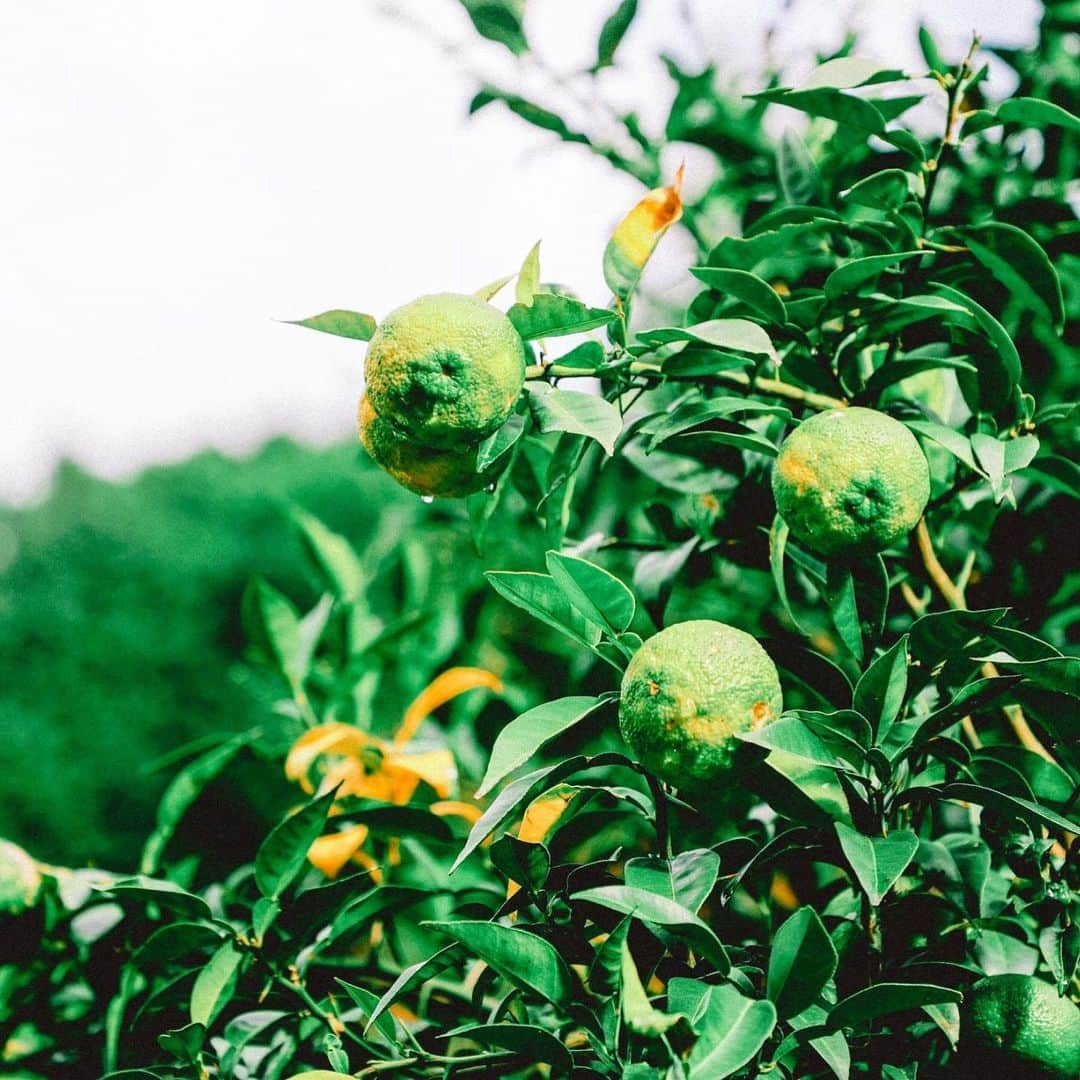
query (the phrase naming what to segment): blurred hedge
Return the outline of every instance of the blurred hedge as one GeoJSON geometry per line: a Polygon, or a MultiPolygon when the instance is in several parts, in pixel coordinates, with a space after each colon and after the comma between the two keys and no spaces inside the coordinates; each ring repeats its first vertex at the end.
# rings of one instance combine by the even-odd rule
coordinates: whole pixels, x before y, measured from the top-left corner
{"type": "MultiPolygon", "coordinates": [[[[268,717],[256,675],[238,662],[244,645],[239,602],[246,582],[258,572],[299,598],[316,598],[294,530],[284,512],[290,504],[302,506],[351,539],[360,548],[391,547],[424,508],[371,466],[353,444],[317,452],[277,439],[251,458],[236,461],[208,451],[181,465],[151,469],[129,484],[109,484],[65,463],[46,502],[31,510],[0,509],[0,607],[0,742],[5,767],[0,770],[0,834],[25,845],[42,860],[132,867],[161,789],[174,769],[164,769],[147,779],[146,770],[159,756],[203,735],[244,730],[268,717]]],[[[189,827],[214,832],[211,841],[220,847],[261,833],[260,812],[275,812],[287,794],[277,780],[277,768],[250,762],[213,791],[213,813],[194,816],[189,827]]]]}

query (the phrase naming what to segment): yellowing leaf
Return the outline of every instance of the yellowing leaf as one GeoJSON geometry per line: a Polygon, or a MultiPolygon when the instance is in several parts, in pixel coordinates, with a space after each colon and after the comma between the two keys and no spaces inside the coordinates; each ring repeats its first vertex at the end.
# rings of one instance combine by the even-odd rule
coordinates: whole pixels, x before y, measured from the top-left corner
{"type": "Polygon", "coordinates": [[[422,691],[407,709],[402,723],[394,737],[394,744],[401,747],[412,738],[425,718],[438,708],[462,693],[474,688],[485,687],[498,693],[502,691],[502,683],[493,673],[477,668],[455,667],[443,672],[422,691]]]}
{"type": "Polygon", "coordinates": [[[310,778],[311,769],[318,758],[327,754],[358,756],[367,742],[367,736],[357,728],[343,723],[330,723],[315,727],[305,732],[291,747],[285,763],[285,772],[288,779],[299,784],[309,795],[315,791],[310,778]]]}
{"type": "MultiPolygon", "coordinates": [[[[541,843],[572,803],[581,793],[580,789],[571,785],[560,784],[534,799],[527,808],[518,831],[518,838],[528,843],[541,843]]],[[[513,896],[520,887],[518,883],[512,880],[508,884],[507,899],[513,896]]]]}
{"type": "Polygon", "coordinates": [[[392,782],[391,796],[385,800],[403,805],[410,799],[420,780],[429,784],[442,799],[447,798],[457,776],[455,761],[449,750],[441,749],[417,753],[391,753],[385,761],[380,774],[392,782]]]}
{"type": "Polygon", "coordinates": [[[540,286],[540,268],[539,257],[540,241],[538,241],[529,252],[524,261],[519,272],[516,287],[515,298],[517,303],[527,306],[531,305],[534,296],[540,286]]]}
{"type": "Polygon", "coordinates": [[[312,845],[308,852],[308,860],[326,876],[332,878],[336,877],[347,863],[357,855],[368,834],[368,827],[358,823],[339,832],[319,837],[312,845]]]}
{"type": "Polygon", "coordinates": [[[625,300],[635,288],[645,266],[660,239],[670,226],[679,220],[682,215],[681,189],[683,177],[683,168],[681,165],[671,185],[652,190],[632,209],[616,228],[604,254],[603,270],[605,281],[618,299],[625,300]]]}
{"type": "Polygon", "coordinates": [[[474,824],[482,815],[481,808],[477,805],[455,800],[441,800],[431,804],[429,810],[438,816],[459,816],[474,824]]]}

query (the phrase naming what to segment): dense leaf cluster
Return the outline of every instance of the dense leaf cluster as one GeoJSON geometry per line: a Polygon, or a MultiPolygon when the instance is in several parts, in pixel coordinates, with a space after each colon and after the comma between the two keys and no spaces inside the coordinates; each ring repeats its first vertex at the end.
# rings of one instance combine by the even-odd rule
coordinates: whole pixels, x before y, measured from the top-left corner
{"type": "MultiPolygon", "coordinates": [[[[536,250],[527,257],[508,316],[536,352],[516,414],[482,446],[477,468],[503,467],[494,489],[471,496],[457,521],[484,557],[489,587],[460,610],[419,615],[437,654],[442,619],[476,628],[466,660],[497,672],[502,701],[471,695],[456,703],[447,722],[405,723],[371,693],[373,666],[417,663],[411,607],[390,623],[370,617],[371,570],[340,535],[306,514],[294,518],[319,574],[321,598],[301,610],[271,584],[255,583],[244,600],[248,634],[280,685],[279,712],[307,731],[290,754],[326,734],[323,758],[305,753],[315,792],[224,880],[208,881],[178,854],[174,830],[201,788],[243,749],[243,735],[190,761],[167,792],[138,877],[53,870],[41,904],[19,917],[29,949],[0,968],[0,1017],[27,1076],[81,1075],[91,1060],[116,1077],[554,1076],[708,1080],[765,1073],[789,1078],[954,1076],[964,1067],[963,993],[984,974],[1033,974],[1076,998],[1080,915],[1076,624],[1079,610],[1065,524],[1080,492],[1075,461],[1075,217],[1065,199],[1080,123],[1059,101],[1071,75],[1058,39],[1077,28],[1070,4],[1047,8],[1037,61],[1010,55],[1021,85],[1009,101],[985,101],[980,51],[946,64],[924,32],[928,76],[885,69],[843,51],[797,86],[772,85],[741,103],[717,95],[714,72],[685,73],[669,62],[676,89],[664,137],[709,147],[723,166],[704,197],[681,210],[702,247],[686,318],[651,319],[643,257],[616,231],[603,264],[613,299],[600,307],[543,284],[536,250]],[[730,785],[694,795],[663,783],[625,753],[615,722],[620,674],[644,637],[690,617],[730,621],[761,639],[784,680],[785,715],[743,737],[730,785]],[[805,416],[854,403],[889,412],[921,439],[931,467],[932,499],[914,532],[876,556],[828,560],[792,540],[771,499],[769,473],[784,435],[805,416]],[[765,108],[789,108],[810,118],[774,145],[761,132],[765,108]],[[359,872],[322,873],[313,852],[346,840],[359,872]],[[902,121],[923,100],[937,107],[939,129],[929,139],[902,121]],[[711,238],[720,209],[741,227],[711,238]],[[426,782],[396,786],[406,767],[426,782]]],[[[575,131],[545,108],[488,86],[474,106],[501,100],[526,119],[659,185],[657,144],[630,115],[621,119],[637,158],[575,131]]],[[[477,30],[521,56],[527,52],[522,3],[466,3],[477,30]]],[[[603,29],[592,78],[613,62],[637,5],[622,2],[603,29]]],[[[658,237],[677,218],[677,181],[643,202],[658,237]]],[[[370,325],[339,311],[333,325],[370,325]]]]}

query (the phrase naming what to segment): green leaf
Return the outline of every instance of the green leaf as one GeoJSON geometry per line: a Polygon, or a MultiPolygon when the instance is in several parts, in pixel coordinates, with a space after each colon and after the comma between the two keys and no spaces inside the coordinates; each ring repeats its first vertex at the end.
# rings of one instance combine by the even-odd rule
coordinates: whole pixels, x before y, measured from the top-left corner
{"type": "Polygon", "coordinates": [[[979,384],[980,400],[988,403],[990,407],[998,407],[1009,398],[1021,376],[1021,361],[1015,344],[1009,334],[997,319],[968,296],[939,282],[932,282],[928,286],[956,305],[966,309],[991,346],[989,354],[995,362],[980,366],[979,384]]]}
{"type": "Polygon", "coordinates": [[[666,344],[677,341],[687,341],[711,346],[716,348],[765,356],[776,362],[778,358],[775,348],[765,330],[756,323],[743,319],[713,319],[684,328],[661,328],[640,333],[637,338],[647,344],[666,344]]]}
{"type": "Polygon", "coordinates": [[[875,741],[880,744],[899,715],[906,691],[908,675],[907,637],[905,634],[889,649],[875,660],[860,678],[855,688],[852,708],[870,721],[875,734],[875,741]]]}
{"type": "Polygon", "coordinates": [[[516,56],[525,54],[529,50],[523,27],[526,0],[460,0],[479,35],[503,45],[516,56]]]}
{"type": "Polygon", "coordinates": [[[786,548],[790,532],[789,526],[780,515],[776,513],[770,530],[769,539],[770,568],[777,594],[785,613],[792,624],[799,633],[806,634],[791,609],[787,591],[784,567],[786,548]]]}
{"type": "Polygon", "coordinates": [[[964,783],[948,783],[938,789],[940,797],[970,802],[990,810],[1008,819],[1020,818],[1034,825],[1043,825],[1059,831],[1080,832],[1080,821],[1072,820],[1029,800],[977,785],[964,783]]]}
{"type": "Polygon", "coordinates": [[[947,450],[955,457],[974,471],[982,473],[975,460],[970,441],[967,437],[953,429],[937,423],[920,421],[906,421],[907,426],[915,433],[930,439],[947,450]]]}
{"type": "Polygon", "coordinates": [[[189,892],[173,882],[140,875],[128,879],[123,879],[100,887],[99,891],[112,895],[118,902],[123,903],[131,899],[156,904],[183,917],[211,920],[213,911],[202,897],[189,892]]]}
{"type": "Polygon", "coordinates": [[[453,938],[508,980],[528,992],[537,994],[557,1006],[566,1004],[573,995],[575,980],[568,966],[554,946],[544,939],[524,929],[476,920],[448,921],[422,924],[453,938]]]}
{"type": "Polygon", "coordinates": [[[691,912],[696,912],[708,897],[718,880],[720,865],[719,855],[709,849],[699,849],[681,853],[670,860],[651,856],[636,857],[627,861],[624,868],[624,881],[627,886],[646,891],[673,901],[691,912]]]}
{"type": "Polygon", "coordinates": [[[615,635],[622,634],[629,628],[636,610],[636,601],[633,593],[621,580],[602,568],[587,560],[549,550],[546,555],[547,568],[553,580],[563,591],[572,605],[591,622],[615,635]]]}
{"type": "Polygon", "coordinates": [[[662,1035],[684,1018],[681,1014],[667,1014],[653,1007],[648,998],[635,963],[624,938],[621,944],[620,995],[621,1013],[628,1027],[636,1034],[654,1038],[662,1035]]]}
{"type": "Polygon", "coordinates": [[[884,68],[875,61],[857,57],[846,56],[832,59],[821,64],[799,85],[799,89],[806,90],[819,88],[848,89],[875,83],[897,81],[906,77],[902,71],[884,68]]]}
{"type": "Polygon", "coordinates": [[[856,589],[851,567],[844,563],[833,560],[828,563],[823,594],[829,609],[830,616],[841,639],[858,661],[862,662],[863,654],[862,629],[856,599],[856,589]]]}
{"type": "Polygon", "coordinates": [[[482,442],[477,448],[476,471],[482,472],[512,450],[524,432],[526,424],[526,416],[514,411],[500,428],[482,442]]]}
{"type": "Polygon", "coordinates": [[[865,177],[846,190],[839,193],[840,197],[853,204],[888,211],[898,210],[907,200],[911,193],[910,182],[912,174],[898,168],[889,168],[865,177]]]}
{"type": "Polygon", "coordinates": [[[290,887],[307,865],[307,854],[313,843],[321,835],[336,794],[336,789],[314,799],[278,824],[258,849],[255,859],[255,881],[262,895],[277,900],[290,887]]]}
{"type": "Polygon", "coordinates": [[[913,623],[909,633],[909,650],[913,659],[929,666],[937,663],[978,639],[983,633],[996,626],[1007,613],[1009,608],[935,612],[921,617],[913,623]]]}
{"type": "Polygon", "coordinates": [[[803,906],[787,919],[774,935],[770,952],[767,979],[767,996],[774,1004],[781,1019],[797,1015],[816,1001],[836,971],[838,960],[836,949],[817,912],[809,906],[803,906]]]}
{"type": "Polygon", "coordinates": [[[777,146],[777,168],[778,180],[784,197],[788,203],[797,205],[809,202],[816,196],[820,185],[820,178],[813,158],[804,141],[799,134],[789,129],[785,129],[777,146]]]}
{"type": "Polygon", "coordinates": [[[597,59],[592,69],[594,73],[604,68],[612,66],[616,52],[637,13],[638,0],[621,0],[614,12],[605,20],[599,36],[597,50],[597,59]]]}
{"type": "Polygon", "coordinates": [[[767,724],[756,731],[736,733],[739,740],[771,750],[777,750],[828,767],[840,767],[837,756],[799,717],[788,715],[767,724]]]}
{"type": "Polygon", "coordinates": [[[695,1026],[701,1032],[688,1060],[689,1080],[722,1080],[741,1070],[760,1050],[775,1028],[777,1019],[776,1009],[771,1001],[757,1000],[746,997],[732,986],[726,984],[706,987],[704,1010],[695,1026]]]}
{"type": "Polygon", "coordinates": [[[753,308],[772,322],[782,325],[788,320],[783,301],[768,283],[753,273],[736,269],[699,266],[690,268],[692,274],[709,287],[739,300],[753,308]]]}
{"type": "Polygon", "coordinates": [[[886,895],[913,859],[919,845],[918,837],[911,830],[897,830],[884,837],[867,837],[842,822],[836,822],[834,826],[844,855],[856,878],[873,906],[879,906],[886,895]]]}
{"type": "Polygon", "coordinates": [[[994,495],[995,503],[1000,503],[1005,497],[1009,489],[1005,476],[1004,444],[995,438],[980,432],[975,432],[969,440],[981,472],[989,479],[994,495]]]}
{"type": "Polygon", "coordinates": [[[454,963],[458,946],[456,942],[439,950],[433,955],[414,963],[403,969],[388,989],[379,1000],[378,1004],[369,1016],[365,1031],[378,1024],[380,1017],[401,995],[413,986],[435,977],[454,963]]]}
{"type": "Polygon", "coordinates": [[[242,749],[258,737],[258,730],[240,734],[192,761],[173,777],[159,801],[155,828],[145,843],[140,862],[140,873],[150,875],[156,871],[165,848],[182,818],[208,783],[221,773],[242,749]]]}
{"type": "Polygon", "coordinates": [[[201,969],[193,987],[190,1002],[191,1022],[209,1027],[220,1012],[228,1003],[234,992],[239,969],[244,954],[237,950],[233,941],[229,940],[220,946],[206,966],[201,969]]]}
{"type": "Polygon", "coordinates": [[[885,129],[885,119],[874,105],[858,97],[835,89],[825,87],[807,90],[780,90],[768,91],[750,96],[794,108],[813,116],[818,116],[833,120],[839,124],[869,134],[881,135],[885,129]]]}
{"type": "MultiPolygon", "coordinates": [[[[730,397],[719,397],[704,399],[694,399],[657,418],[655,424],[651,419],[640,431],[650,436],[647,449],[650,453],[668,440],[704,425],[742,413],[750,413],[790,418],[791,412],[786,408],[744,398],[730,397]]],[[[711,432],[711,434],[735,434],[727,432],[711,432]]],[[[775,451],[775,447],[766,440],[762,440],[775,451]]],[[[763,438],[754,433],[756,440],[763,438]]]]}
{"type": "Polygon", "coordinates": [[[469,1024],[447,1031],[441,1038],[464,1038],[484,1045],[504,1049],[518,1054],[531,1062],[542,1062],[551,1065],[557,1075],[568,1075],[573,1067],[573,1060],[569,1051],[555,1035],[536,1025],[503,1022],[486,1024],[469,1024]]]}
{"type": "Polygon", "coordinates": [[[579,333],[605,326],[617,317],[615,312],[607,309],[592,308],[577,299],[553,293],[537,292],[529,305],[515,304],[508,310],[507,315],[523,339],[528,340],[579,333]]]}
{"type": "Polygon", "coordinates": [[[958,236],[980,263],[1012,293],[1020,303],[1058,329],[1064,325],[1065,313],[1060,279],[1044,249],[1023,230],[1013,225],[1000,222],[989,222],[978,226],[950,228],[949,232],[958,236]]]}
{"type": "Polygon", "coordinates": [[[845,998],[830,1010],[827,1021],[829,1028],[857,1028],[879,1017],[923,1007],[927,1005],[958,1004],[964,996],[960,991],[930,984],[882,982],[857,992],[845,998]]]}
{"type": "Polygon", "coordinates": [[[501,730],[492,748],[490,760],[482,782],[476,792],[478,799],[486,796],[503,778],[523,764],[549,741],[568,730],[602,705],[604,699],[580,696],[563,698],[540,704],[517,717],[501,730]]]}
{"type": "Polygon", "coordinates": [[[336,596],[343,601],[355,601],[363,594],[368,578],[362,563],[350,544],[344,537],[326,527],[320,520],[295,507],[291,513],[291,518],[299,530],[301,541],[306,551],[336,596]]]}
{"type": "Polygon", "coordinates": [[[347,1074],[330,1070],[323,1070],[308,1070],[301,1073],[292,1074],[287,1080],[354,1080],[353,1074],[347,1074]]]}
{"type": "Polygon", "coordinates": [[[825,282],[824,288],[827,297],[831,300],[843,299],[853,293],[861,286],[876,279],[886,270],[896,264],[925,256],[930,253],[924,251],[909,251],[862,257],[847,261],[831,272],[825,282]]]}
{"type": "Polygon", "coordinates": [[[289,682],[295,686],[306,674],[302,669],[302,642],[299,613],[289,599],[262,578],[257,577],[252,579],[245,591],[243,602],[245,627],[252,641],[268,654],[289,682]]]}
{"type": "Polygon", "coordinates": [[[495,590],[505,599],[526,611],[541,621],[564,633],[585,647],[592,648],[600,640],[600,631],[571,606],[564,593],[549,575],[525,571],[486,571],[485,577],[495,590]]]}
{"type": "Polygon", "coordinates": [[[614,454],[615,442],[622,430],[622,417],[615,406],[598,395],[584,392],[558,389],[542,385],[528,384],[529,402],[538,426],[542,432],[561,431],[585,436],[599,442],[609,457],[614,454]]]}
{"type": "MultiPolygon", "coordinates": [[[[566,762],[556,763],[540,768],[513,781],[504,788],[487,808],[471,829],[463,847],[448,872],[453,873],[461,864],[530,794],[534,787],[554,773],[559,773],[575,764],[583,764],[586,759],[582,757],[566,762]]],[[[556,783],[554,776],[550,782],[556,783]]]]}
{"type": "MultiPolygon", "coordinates": [[[[362,987],[356,986],[340,978],[334,979],[344,990],[353,1003],[361,1009],[365,1018],[370,1018],[378,1007],[379,1003],[379,996],[362,987]]],[[[389,1013],[383,1012],[374,1022],[374,1026],[392,1046],[400,1042],[395,1019],[389,1013]]]]}
{"type": "Polygon", "coordinates": [[[519,271],[515,291],[515,297],[517,304],[529,307],[540,287],[540,272],[539,253],[541,241],[537,241],[525,258],[519,271]]]}
{"type": "Polygon", "coordinates": [[[369,341],[374,334],[377,326],[376,321],[372,316],[342,309],[333,309],[311,317],[299,320],[282,320],[288,324],[300,326],[341,337],[364,341],[369,341]]]}
{"type": "Polygon", "coordinates": [[[730,971],[730,960],[724,947],[710,927],[693,913],[674,901],[644,890],[620,885],[598,887],[577,892],[570,897],[572,901],[593,903],[640,920],[648,926],[659,926],[687,940],[697,952],[710,961],[722,975],[730,971]]]}
{"type": "Polygon", "coordinates": [[[920,24],[918,31],[918,39],[922,54],[929,68],[942,74],[947,74],[952,68],[943,58],[931,33],[924,24],[920,24]]]}
{"type": "Polygon", "coordinates": [[[1021,124],[1032,127],[1059,126],[1069,131],[1080,132],[1080,118],[1060,106],[1042,99],[1022,97],[1008,100],[1000,104],[997,109],[997,117],[1004,122],[1021,124]]]}

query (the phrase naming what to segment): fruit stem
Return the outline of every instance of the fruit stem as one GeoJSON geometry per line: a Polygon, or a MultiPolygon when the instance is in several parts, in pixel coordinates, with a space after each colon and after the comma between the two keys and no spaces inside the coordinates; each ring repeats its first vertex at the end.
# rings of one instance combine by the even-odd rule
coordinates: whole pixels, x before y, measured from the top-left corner
{"type": "MultiPolygon", "coordinates": [[[[722,371],[714,373],[707,378],[748,388],[752,388],[761,392],[801,402],[812,408],[821,411],[847,407],[847,401],[801,388],[775,379],[765,378],[753,378],[742,372],[722,371]]],[[[526,368],[525,376],[527,380],[550,380],[564,378],[601,377],[611,369],[607,367],[584,369],[556,364],[547,365],[537,364],[526,368]]],[[[642,361],[635,361],[629,365],[631,374],[658,381],[682,381],[679,376],[665,376],[659,364],[642,361]]],[[[702,377],[693,375],[692,380],[699,383],[702,377]]]]}

